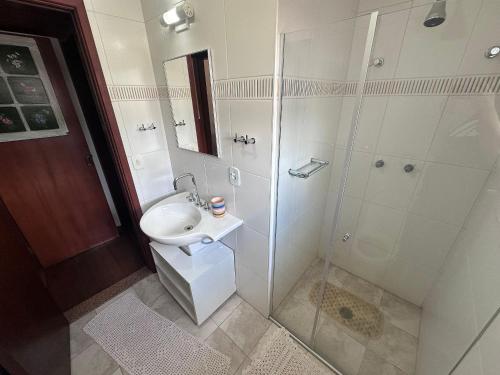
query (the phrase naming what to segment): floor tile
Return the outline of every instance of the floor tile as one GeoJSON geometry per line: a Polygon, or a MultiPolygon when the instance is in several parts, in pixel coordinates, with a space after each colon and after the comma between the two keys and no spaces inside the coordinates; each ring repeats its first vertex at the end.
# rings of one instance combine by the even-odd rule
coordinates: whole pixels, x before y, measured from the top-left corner
{"type": "Polygon", "coordinates": [[[346,275],[343,277],[341,286],[346,290],[355,295],[359,297],[365,301],[374,305],[379,306],[383,295],[383,290],[375,285],[356,276],[347,272],[346,271],[346,275]]]}
{"type": "Polygon", "coordinates": [[[71,362],[71,375],[111,375],[120,367],[97,343],[93,344],[80,354],[73,358],[71,362]]]}
{"type": "Polygon", "coordinates": [[[306,343],[310,342],[316,311],[316,306],[309,301],[305,301],[287,297],[287,298],[280,306],[274,315],[277,320],[291,332],[300,339],[306,343]]]}
{"type": "Polygon", "coordinates": [[[166,292],[165,287],[160,282],[157,274],[152,274],[135,284],[132,288],[133,290],[142,302],[147,305],[150,306],[162,295],[166,292]]]}
{"type": "Polygon", "coordinates": [[[210,336],[217,328],[217,326],[209,317],[204,323],[200,325],[196,325],[193,321],[188,315],[184,313],[185,314],[174,322],[179,327],[183,329],[199,339],[204,340],[210,336]]]}
{"type": "Polygon", "coordinates": [[[221,325],[234,310],[243,300],[235,293],[215,312],[212,314],[211,318],[217,325],[221,325]]]}
{"type": "Polygon", "coordinates": [[[234,374],[238,370],[242,363],[246,358],[245,354],[219,327],[206,339],[205,343],[214,349],[228,356],[231,360],[230,374],[234,374]]]}
{"type": "Polygon", "coordinates": [[[174,322],[185,314],[183,310],[180,306],[170,294],[166,291],[161,295],[152,303],[150,307],[161,315],[170,320],[174,322]]]}
{"type": "Polygon", "coordinates": [[[422,311],[419,307],[387,292],[384,292],[382,299],[380,308],[384,313],[388,321],[395,326],[407,332],[416,337],[419,335],[420,319],[422,311]]]}
{"type": "Polygon", "coordinates": [[[316,342],[315,347],[316,351],[341,371],[347,375],[357,374],[362,362],[365,350],[365,346],[360,343],[347,334],[347,333],[331,320],[326,320],[320,324],[316,338],[316,342]]]}
{"type": "Polygon", "coordinates": [[[384,331],[381,337],[376,340],[371,340],[368,344],[368,348],[381,357],[401,369],[407,373],[413,373],[415,370],[417,347],[417,339],[413,336],[387,322],[385,322],[384,331]]]}
{"type": "Polygon", "coordinates": [[[274,334],[278,331],[279,331],[279,327],[272,323],[269,327],[259,340],[258,342],[250,354],[249,355],[250,360],[254,360],[264,355],[265,351],[271,340],[274,334]]]}
{"type": "Polygon", "coordinates": [[[370,350],[366,350],[358,375],[406,375],[404,372],[383,359],[370,350]]]}
{"type": "Polygon", "coordinates": [[[92,338],[83,331],[84,326],[97,314],[93,311],[80,318],[76,321],[70,324],[70,340],[71,356],[72,358],[81,353],[85,350],[95,342],[92,338]]]}
{"type": "Polygon", "coordinates": [[[245,354],[249,354],[270,325],[270,321],[266,319],[258,312],[247,303],[243,301],[219,327],[242,349],[245,354]]]}

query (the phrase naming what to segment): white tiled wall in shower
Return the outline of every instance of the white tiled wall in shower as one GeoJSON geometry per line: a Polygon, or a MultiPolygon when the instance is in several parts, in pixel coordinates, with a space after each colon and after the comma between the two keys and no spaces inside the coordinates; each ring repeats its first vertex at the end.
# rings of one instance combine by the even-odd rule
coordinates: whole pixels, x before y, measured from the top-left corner
{"type": "MultiPolygon", "coordinates": [[[[422,304],[475,200],[488,176],[499,151],[498,119],[493,95],[461,96],[418,95],[410,96],[368,96],[364,98],[347,191],[348,200],[344,212],[345,218],[339,236],[349,231],[354,239],[347,244],[337,241],[333,257],[337,264],[418,305],[422,304]],[[408,163],[416,168],[410,173],[404,173],[403,168],[408,163]],[[375,168],[376,160],[385,160],[384,168],[375,168]]],[[[478,15],[484,14],[484,8],[492,7],[491,2],[473,1],[449,0],[447,27],[428,29],[421,25],[429,7],[424,6],[382,15],[377,29],[373,57],[383,57],[386,63],[381,67],[370,67],[367,79],[379,79],[450,76],[465,72],[459,69],[469,57],[479,52],[471,38],[486,18],[477,20],[478,15]]],[[[333,168],[329,208],[333,209],[343,162],[354,101],[353,97],[344,98],[333,168]]],[[[328,239],[331,230],[332,214],[330,209],[326,212],[322,251],[331,249],[328,239]]],[[[354,51],[361,48],[361,40],[355,31],[351,59],[358,62],[359,56],[354,51]]],[[[379,2],[373,7],[390,5],[389,1],[379,2]]],[[[363,0],[359,6],[369,8],[369,2],[363,0]]],[[[487,69],[481,72],[494,72],[489,64],[487,69]]],[[[490,62],[482,56],[481,65],[490,62]]],[[[488,45],[481,39],[484,51],[488,45]]],[[[353,72],[351,79],[357,79],[353,72]]]]}
{"type": "MultiPolygon", "coordinates": [[[[105,0],[86,0],[85,4],[106,82],[111,87],[116,86],[155,87],[156,82],[149,50],[145,24],[140,0],[113,1],[105,0]]],[[[129,100],[113,101],[113,106],[134,181],[141,205],[144,210],[161,198],[172,192],[172,173],[169,154],[163,127],[163,121],[159,100],[140,100],[129,100]],[[148,126],[152,123],[156,126],[156,130],[138,131],[141,124],[148,126]]]]}
{"type": "MultiPolygon", "coordinates": [[[[439,277],[435,282],[424,304],[417,374],[446,373],[452,367],[497,310],[500,297],[498,286],[499,281],[500,256],[498,250],[500,246],[499,216],[500,210],[500,170],[498,164],[493,170],[472,209],[468,218],[439,273],[439,277]]],[[[494,374],[499,368],[498,356],[492,353],[498,349],[499,334],[497,321],[487,332],[479,344],[467,357],[458,374],[494,374]]],[[[500,109],[500,97],[495,98],[497,113],[500,109]]]]}
{"type": "MultiPolygon", "coordinates": [[[[237,289],[240,295],[264,314],[268,313],[267,298],[269,246],[270,189],[271,167],[272,110],[272,101],[270,96],[266,98],[236,98],[218,99],[216,105],[221,145],[220,158],[178,149],[173,128],[169,126],[165,127],[174,175],[189,171],[195,175],[201,195],[205,197],[221,195],[226,199],[228,211],[243,219],[245,223],[235,236],[227,239],[228,244],[235,249],[236,259],[237,289]],[[235,187],[229,184],[228,169],[231,165],[241,170],[241,186],[235,187]],[[254,145],[235,144],[232,139],[235,133],[257,138],[254,145]]],[[[194,51],[210,48],[213,60],[214,79],[218,82],[249,77],[270,77],[274,71],[274,54],[276,11],[276,1],[261,0],[250,2],[240,0],[222,1],[191,0],[197,16],[189,31],[178,33],[161,26],[159,20],[162,13],[172,7],[177,1],[156,1],[144,0],[142,4],[146,21],[146,26],[157,85],[166,85],[162,62],[194,51]]],[[[166,124],[171,124],[171,115],[167,101],[162,103],[162,113],[166,124]]]]}

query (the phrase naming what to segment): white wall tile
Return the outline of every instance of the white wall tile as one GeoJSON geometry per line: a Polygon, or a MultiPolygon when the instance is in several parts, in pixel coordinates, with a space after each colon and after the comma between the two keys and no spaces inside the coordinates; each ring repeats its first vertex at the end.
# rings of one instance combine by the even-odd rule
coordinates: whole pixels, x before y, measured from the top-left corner
{"type": "Polygon", "coordinates": [[[228,70],[230,78],[239,77],[246,77],[272,74],[274,69],[274,54],[276,17],[277,5],[275,1],[261,0],[255,0],[251,2],[243,0],[231,0],[225,2],[225,15],[227,50],[228,70]]]}
{"type": "Polygon", "coordinates": [[[383,154],[394,155],[409,158],[424,160],[427,152],[431,144],[435,130],[440,120],[446,101],[447,97],[441,96],[394,96],[389,99],[381,132],[377,148],[377,152],[383,154]]]}
{"type": "Polygon", "coordinates": [[[256,101],[251,101],[235,100],[230,102],[231,125],[232,131],[240,136],[248,134],[249,137],[253,137],[257,140],[255,144],[233,143],[232,151],[233,155],[234,165],[239,168],[248,172],[256,174],[264,177],[270,177],[271,149],[272,121],[272,103],[270,100],[256,101]]]}
{"type": "Polygon", "coordinates": [[[423,168],[423,162],[407,159],[403,159],[380,155],[376,155],[374,160],[383,160],[385,164],[380,168],[375,167],[375,162],[371,163],[370,175],[365,196],[366,200],[382,205],[405,210],[408,206],[415,189],[423,168]],[[413,165],[415,169],[409,173],[404,172],[405,165],[413,165]]]}
{"type": "Polygon", "coordinates": [[[300,139],[313,140],[334,145],[335,143],[341,108],[342,98],[332,97],[326,98],[310,98],[304,99],[304,103],[305,117],[304,121],[298,129],[298,134],[300,139]]]}
{"type": "Polygon", "coordinates": [[[423,172],[422,177],[418,185],[410,207],[410,212],[430,218],[442,221],[449,224],[458,225],[462,225],[472,205],[484,183],[489,172],[481,170],[434,163],[426,163],[423,172]]]}
{"type": "MultiPolygon", "coordinates": [[[[373,156],[368,153],[354,151],[352,155],[347,185],[346,189],[346,193],[354,197],[362,198],[364,195],[369,175],[373,156]]],[[[346,150],[338,148],[335,151],[335,156],[332,165],[332,175],[330,187],[330,191],[338,191],[341,182],[342,172],[343,172],[346,150]]]]}
{"type": "MultiPolygon", "coordinates": [[[[157,79],[163,75],[160,62],[168,60],[194,52],[210,48],[212,55],[214,80],[227,79],[226,39],[225,34],[224,0],[214,0],[210,1],[202,0],[192,0],[191,2],[195,10],[195,18],[188,31],[179,33],[175,32],[172,28],[165,28],[160,24],[161,10],[156,13],[154,17],[148,17],[149,21],[147,23],[149,37],[152,48],[153,60],[155,64],[157,75],[157,79]]],[[[174,6],[178,1],[174,0],[164,0],[164,3],[159,5],[159,9],[167,10],[174,6]]],[[[145,3],[156,0],[143,0],[143,7],[146,8],[145,3]]],[[[153,8],[157,7],[153,4],[153,8]]]]}
{"type": "Polygon", "coordinates": [[[235,214],[236,210],[235,203],[235,198],[234,187],[229,182],[229,170],[227,165],[212,161],[206,161],[205,165],[206,167],[206,171],[208,191],[208,198],[215,196],[222,196],[225,200],[226,208],[230,213],[235,214]]]}
{"type": "MultiPolygon", "coordinates": [[[[355,150],[367,152],[375,151],[379,134],[384,118],[388,98],[383,96],[376,97],[364,97],[362,102],[361,109],[354,146],[355,150]]],[[[347,147],[349,134],[352,125],[352,121],[354,114],[354,106],[355,98],[349,97],[343,99],[342,111],[337,139],[337,144],[347,147]]]]}
{"type": "Polygon", "coordinates": [[[245,266],[239,266],[236,270],[236,274],[237,294],[266,317],[268,315],[269,309],[267,294],[267,279],[262,279],[245,266]]]}
{"type": "Polygon", "coordinates": [[[379,18],[376,31],[371,59],[380,57],[384,59],[384,63],[382,67],[370,66],[368,72],[368,79],[386,79],[394,77],[401,49],[401,46],[405,32],[409,14],[409,10],[406,10],[398,12],[382,15],[379,18]]]}
{"type": "Polygon", "coordinates": [[[96,17],[110,69],[113,82],[116,85],[155,85],[155,81],[153,73],[151,60],[145,26],[144,23],[119,18],[99,13],[96,13],[96,17]]]}
{"type": "Polygon", "coordinates": [[[279,32],[289,32],[293,31],[313,28],[321,25],[330,24],[337,21],[353,17],[357,14],[358,1],[330,0],[279,0],[278,4],[279,10],[279,18],[278,22],[279,32]]]}
{"type": "Polygon", "coordinates": [[[151,204],[173,192],[171,168],[169,161],[169,156],[166,150],[158,151],[141,155],[144,168],[136,170],[137,175],[141,186],[142,199],[141,204],[142,208],[148,208],[151,204]]]}
{"type": "MultiPolygon", "coordinates": [[[[425,300],[417,370],[418,375],[433,373],[447,373],[460,357],[498,307],[498,268],[500,260],[498,249],[500,238],[498,229],[499,223],[499,209],[500,175],[495,167],[482,190],[461,232],[439,272],[440,276],[433,285],[431,291],[425,300]]],[[[484,338],[491,331],[487,331],[480,343],[481,360],[477,359],[477,347],[465,358],[465,362],[459,367],[458,373],[469,374],[468,369],[477,369],[479,361],[483,361],[483,370],[485,374],[493,374],[498,370],[497,355],[490,351],[498,345],[490,342],[483,346],[484,338]]],[[[493,328],[489,328],[496,338],[500,337],[493,328]]]]}
{"type": "Polygon", "coordinates": [[[110,70],[102,41],[98,25],[96,19],[95,13],[90,11],[87,12],[92,33],[96,47],[101,67],[107,84],[112,84],[112,80],[110,70]]]}
{"type": "MultiPolygon", "coordinates": [[[[481,360],[481,355],[478,347],[474,347],[466,356],[453,373],[453,375],[472,375],[470,374],[479,375],[484,375],[481,360]]],[[[498,365],[495,366],[498,368],[498,365]]]]}
{"type": "Polygon", "coordinates": [[[396,74],[397,77],[425,77],[448,76],[456,74],[457,72],[481,4],[481,1],[457,0],[448,0],[446,4],[447,12],[447,20],[439,26],[430,28],[422,26],[431,6],[412,7],[396,74]]]}
{"type": "Polygon", "coordinates": [[[141,0],[92,0],[94,9],[97,12],[103,13],[115,16],[134,20],[143,22],[144,20],[141,4],[141,0]]]}
{"type": "Polygon", "coordinates": [[[500,25],[498,21],[498,14],[500,14],[500,3],[496,0],[484,0],[479,16],[475,24],[472,36],[467,46],[464,57],[459,70],[459,74],[481,74],[500,73],[500,65],[497,59],[487,59],[484,55],[485,51],[490,47],[498,44],[498,38],[497,36],[500,32],[500,25]]]}
{"type": "Polygon", "coordinates": [[[244,225],[237,230],[237,238],[236,263],[238,268],[245,267],[250,270],[260,278],[267,281],[269,253],[268,248],[268,238],[252,229],[248,225],[244,225]]]}
{"type": "MultiPolygon", "coordinates": [[[[500,345],[500,318],[497,316],[493,322],[479,342],[479,350],[481,358],[481,366],[483,370],[483,375],[493,375],[497,372],[500,365],[500,361],[498,355],[498,348],[500,345]]],[[[477,363],[477,360],[471,360],[477,363]]]]}
{"type": "Polygon", "coordinates": [[[359,6],[358,11],[363,12],[363,11],[372,10],[376,10],[380,8],[381,8],[398,4],[404,1],[405,0],[360,0],[359,2],[359,6]]]}
{"type": "Polygon", "coordinates": [[[163,122],[158,101],[129,101],[118,103],[121,113],[123,121],[131,146],[133,154],[140,154],[158,151],[165,148],[165,140],[163,130],[163,122]],[[143,123],[146,127],[153,123],[157,129],[145,131],[139,131],[138,129],[143,123]]]}
{"type": "Polygon", "coordinates": [[[500,108],[500,104],[496,101],[494,96],[465,96],[463,97],[450,97],[448,101],[428,155],[428,160],[443,162],[470,167],[480,168],[490,170],[500,151],[500,122],[498,115],[500,108]]]}
{"type": "Polygon", "coordinates": [[[270,181],[265,178],[241,171],[241,186],[235,187],[236,207],[236,215],[243,220],[246,225],[268,237],[269,231],[270,194],[270,181]]]}
{"type": "Polygon", "coordinates": [[[118,126],[122,142],[124,146],[125,152],[127,156],[131,156],[133,152],[132,151],[128,137],[125,124],[122,115],[119,103],[117,102],[112,102],[113,109],[118,126]]]}
{"type": "Polygon", "coordinates": [[[355,23],[355,27],[351,46],[349,62],[349,67],[347,77],[347,81],[358,81],[360,77],[362,65],[362,61],[365,49],[366,41],[370,19],[370,15],[365,15],[356,18],[355,23]]]}
{"type": "Polygon", "coordinates": [[[460,229],[460,227],[447,224],[416,215],[409,214],[406,219],[401,235],[399,239],[394,253],[396,258],[402,259],[411,266],[421,269],[425,269],[428,275],[435,275],[430,279],[434,279],[442,265],[448,252],[453,244],[460,229]]]}

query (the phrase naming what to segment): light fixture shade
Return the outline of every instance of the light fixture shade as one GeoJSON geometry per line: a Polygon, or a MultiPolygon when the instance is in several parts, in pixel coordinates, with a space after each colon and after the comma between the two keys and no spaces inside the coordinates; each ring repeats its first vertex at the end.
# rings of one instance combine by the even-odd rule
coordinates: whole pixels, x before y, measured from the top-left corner
{"type": "Polygon", "coordinates": [[[194,16],[194,8],[191,3],[185,1],[181,1],[173,8],[169,10],[162,15],[161,22],[164,26],[176,25],[183,21],[190,19],[194,16]]]}

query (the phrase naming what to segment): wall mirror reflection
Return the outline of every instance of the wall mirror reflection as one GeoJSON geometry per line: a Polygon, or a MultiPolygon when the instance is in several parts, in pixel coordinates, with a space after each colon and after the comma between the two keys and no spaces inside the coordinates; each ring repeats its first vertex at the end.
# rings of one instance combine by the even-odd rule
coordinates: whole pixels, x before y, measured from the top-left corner
{"type": "Polygon", "coordinates": [[[171,105],[173,117],[173,125],[175,129],[178,147],[183,149],[218,156],[217,128],[215,110],[215,103],[211,70],[210,53],[209,49],[182,56],[164,62],[164,70],[166,77],[168,89],[168,94],[171,105]]]}

